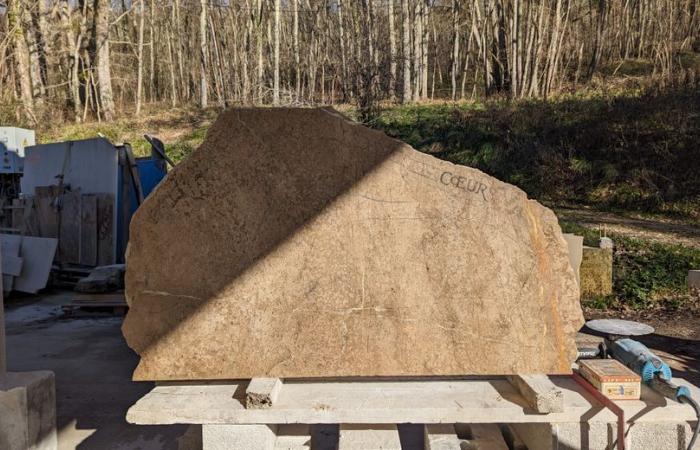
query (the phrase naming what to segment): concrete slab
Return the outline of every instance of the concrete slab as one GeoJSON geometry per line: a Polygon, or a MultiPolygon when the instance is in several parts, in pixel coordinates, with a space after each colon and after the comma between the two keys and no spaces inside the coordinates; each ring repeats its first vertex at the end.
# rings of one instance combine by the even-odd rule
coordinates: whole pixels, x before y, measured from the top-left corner
{"type": "MultiPolygon", "coordinates": [[[[127,414],[127,421],[137,424],[169,424],[180,423],[225,424],[350,423],[359,424],[396,423],[564,423],[579,422],[582,416],[589,421],[615,422],[616,418],[611,412],[603,408],[573,379],[563,376],[552,378],[554,385],[561,390],[563,397],[563,411],[546,414],[533,414],[530,405],[506,379],[400,381],[332,382],[286,380],[275,404],[266,409],[245,409],[245,382],[225,384],[211,382],[206,384],[166,383],[157,386],[130,408],[127,414]]],[[[667,421],[672,417],[681,420],[695,420],[694,410],[688,405],[668,401],[645,386],[642,391],[642,400],[620,402],[627,416],[644,422],[667,421]]],[[[700,398],[700,388],[689,386],[694,397],[700,398]]],[[[688,385],[683,380],[675,380],[680,384],[688,385]]]]}

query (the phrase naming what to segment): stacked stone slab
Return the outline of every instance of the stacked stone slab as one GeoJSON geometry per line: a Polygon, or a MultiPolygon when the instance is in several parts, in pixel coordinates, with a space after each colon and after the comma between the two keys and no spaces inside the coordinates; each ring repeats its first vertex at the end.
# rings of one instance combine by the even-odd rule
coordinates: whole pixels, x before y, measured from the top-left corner
{"type": "Polygon", "coordinates": [[[355,123],[330,109],[234,109],[222,114],[211,129],[203,145],[169,174],[133,217],[127,258],[126,289],[130,309],[123,328],[128,343],[142,357],[133,377],[138,380],[198,380],[261,377],[402,376],[530,373],[567,374],[576,355],[574,335],[583,323],[575,274],[569,263],[567,246],[554,214],[516,188],[469,167],[453,165],[417,151],[403,143],[355,123]]]}

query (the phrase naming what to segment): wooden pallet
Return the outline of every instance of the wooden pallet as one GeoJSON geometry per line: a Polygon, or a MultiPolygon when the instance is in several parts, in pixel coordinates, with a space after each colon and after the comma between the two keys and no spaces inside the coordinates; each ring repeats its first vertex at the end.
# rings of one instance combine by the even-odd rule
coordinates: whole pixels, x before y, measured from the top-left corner
{"type": "Polygon", "coordinates": [[[70,304],[63,305],[62,309],[66,315],[73,315],[77,312],[82,311],[93,311],[98,310],[111,312],[114,315],[122,316],[126,314],[128,307],[122,290],[118,292],[99,294],[75,294],[70,304]]]}

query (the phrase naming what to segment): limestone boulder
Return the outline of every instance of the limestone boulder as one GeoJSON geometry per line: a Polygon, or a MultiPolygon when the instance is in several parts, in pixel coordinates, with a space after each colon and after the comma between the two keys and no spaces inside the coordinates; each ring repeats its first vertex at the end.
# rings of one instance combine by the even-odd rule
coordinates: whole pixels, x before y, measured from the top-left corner
{"type": "Polygon", "coordinates": [[[126,292],[130,310],[122,327],[128,344],[142,357],[133,377],[137,380],[203,380],[259,377],[408,376],[535,373],[567,374],[576,355],[574,336],[583,323],[575,274],[569,262],[567,246],[554,214],[519,189],[469,167],[453,165],[417,151],[403,143],[355,123],[330,109],[234,109],[220,115],[202,146],[170,173],[133,216],[127,255],[126,292]]]}

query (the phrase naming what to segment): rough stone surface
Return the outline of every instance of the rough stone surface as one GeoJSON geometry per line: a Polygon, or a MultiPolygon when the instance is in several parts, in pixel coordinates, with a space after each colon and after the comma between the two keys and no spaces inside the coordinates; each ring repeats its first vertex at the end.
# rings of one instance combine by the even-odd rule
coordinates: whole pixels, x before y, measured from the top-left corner
{"type": "Polygon", "coordinates": [[[0,449],[7,450],[55,450],[57,446],[55,384],[55,378],[53,372],[47,371],[35,371],[33,372],[8,372],[0,375],[0,449]]]}
{"type": "Polygon", "coordinates": [[[474,169],[443,162],[326,109],[237,109],[221,114],[202,146],[169,174],[134,215],[127,257],[126,291],[130,309],[123,327],[128,344],[142,356],[134,380],[220,379],[270,377],[387,376],[537,373],[568,373],[576,354],[574,335],[583,323],[576,278],[569,262],[567,246],[554,214],[518,189],[474,169]]]}
{"type": "Polygon", "coordinates": [[[580,271],[580,278],[581,294],[582,298],[593,298],[612,294],[613,290],[613,278],[612,274],[613,258],[613,250],[584,246],[580,271]]]}
{"type": "Polygon", "coordinates": [[[124,284],[125,264],[114,264],[116,265],[99,266],[93,269],[88,276],[81,279],[77,282],[74,290],[78,292],[89,293],[101,293],[124,289],[124,284]]]}

